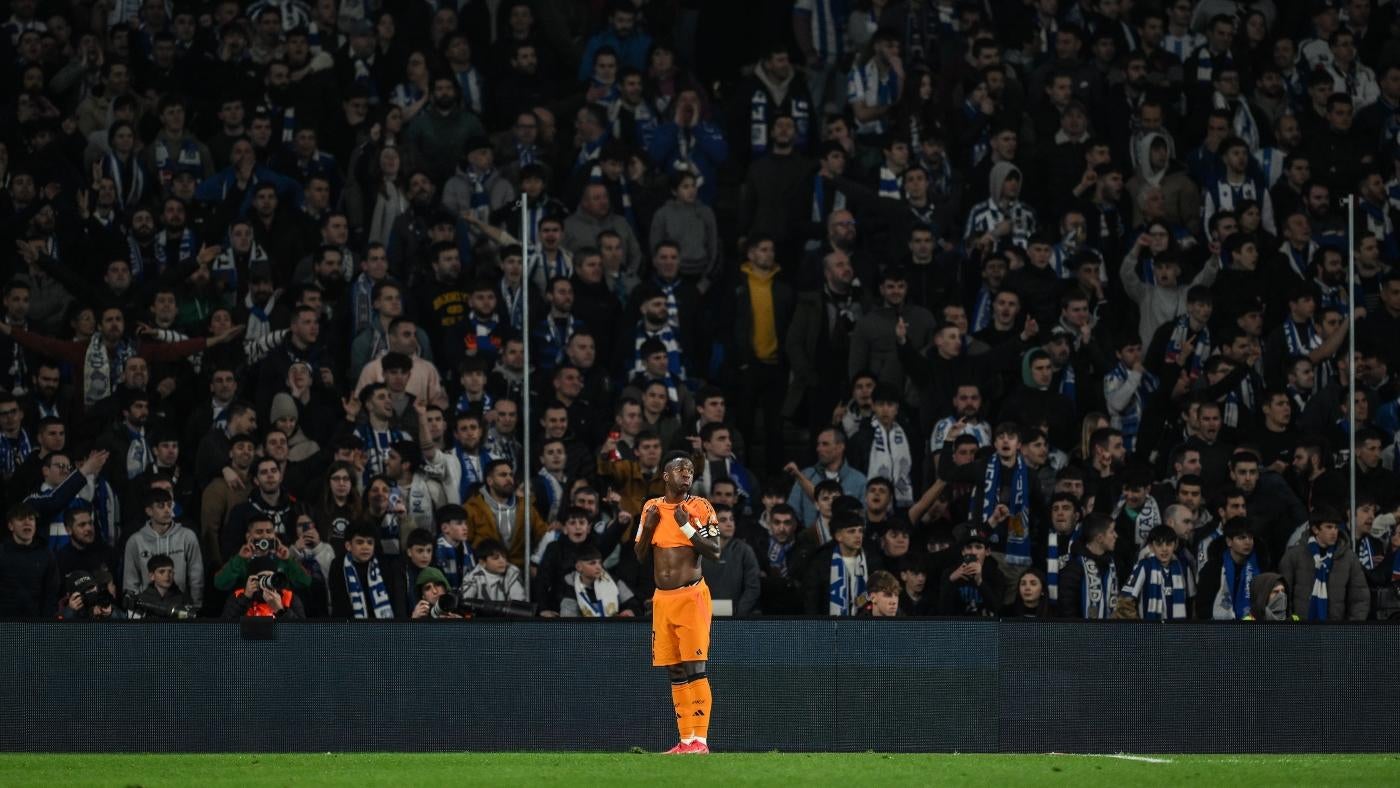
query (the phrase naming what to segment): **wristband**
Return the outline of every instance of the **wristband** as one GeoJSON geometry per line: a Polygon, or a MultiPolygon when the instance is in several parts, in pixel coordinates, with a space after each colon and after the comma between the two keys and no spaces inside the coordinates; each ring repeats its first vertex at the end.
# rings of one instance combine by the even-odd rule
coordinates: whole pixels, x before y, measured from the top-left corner
{"type": "Polygon", "coordinates": [[[697,531],[688,521],[680,526],[680,530],[687,539],[693,538],[697,531]]]}

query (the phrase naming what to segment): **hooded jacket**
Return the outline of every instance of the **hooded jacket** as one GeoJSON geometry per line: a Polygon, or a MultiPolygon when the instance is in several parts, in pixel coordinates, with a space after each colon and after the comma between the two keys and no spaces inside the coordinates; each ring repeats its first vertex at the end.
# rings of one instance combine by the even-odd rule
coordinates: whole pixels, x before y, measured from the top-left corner
{"type": "Polygon", "coordinates": [[[185,590],[192,603],[197,606],[202,604],[204,585],[204,566],[198,537],[192,530],[174,522],[164,534],[158,534],[149,521],[129,539],[126,546],[122,587],[123,591],[142,592],[148,581],[147,561],[154,555],[168,555],[174,563],[175,583],[185,590]]]}
{"type": "Polygon", "coordinates": [[[1269,594],[1274,585],[1282,579],[1285,585],[1285,593],[1290,599],[1288,614],[1291,616],[1293,612],[1291,602],[1291,590],[1288,586],[1287,582],[1279,573],[1265,572],[1255,577],[1250,583],[1251,600],[1250,619],[1257,621],[1268,621],[1265,615],[1269,594]]]}
{"type": "MultiPolygon", "coordinates": [[[[1338,539],[1327,584],[1328,610],[1327,621],[1364,621],[1370,610],[1370,593],[1364,570],[1348,542],[1338,539]]],[[[1289,549],[1279,564],[1279,573],[1288,585],[1292,611],[1306,619],[1316,572],[1312,556],[1305,542],[1289,549]]]]}
{"type": "Polygon", "coordinates": [[[1134,204],[1134,225],[1141,225],[1145,220],[1143,213],[1143,201],[1146,190],[1152,185],[1162,188],[1165,204],[1165,218],[1175,224],[1185,226],[1194,232],[1199,228],[1201,211],[1200,188],[1179,168],[1172,167],[1177,157],[1173,138],[1165,132],[1148,132],[1137,137],[1133,144],[1133,155],[1135,175],[1124,184],[1134,204]],[[1164,140],[1168,150],[1168,163],[1160,170],[1152,169],[1150,152],[1152,145],[1159,139],[1164,140]]]}
{"type": "Polygon", "coordinates": [[[1058,446],[1067,446],[1073,443],[1076,418],[1075,403],[1051,388],[1038,386],[1035,382],[1031,370],[1032,363],[1039,358],[1049,357],[1041,347],[1033,347],[1021,356],[1021,384],[1004,401],[998,415],[998,421],[1014,421],[1023,425],[1033,425],[1043,421],[1049,423],[1051,444],[1058,446]]]}

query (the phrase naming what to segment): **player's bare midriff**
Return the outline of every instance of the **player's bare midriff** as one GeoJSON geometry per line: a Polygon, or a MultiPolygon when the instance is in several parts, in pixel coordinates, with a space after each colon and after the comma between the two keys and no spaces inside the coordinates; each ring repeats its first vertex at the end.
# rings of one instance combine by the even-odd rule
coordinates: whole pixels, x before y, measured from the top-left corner
{"type": "Polygon", "coordinates": [[[699,558],[693,547],[676,547],[653,547],[654,581],[657,588],[663,590],[672,590],[693,583],[701,577],[699,558]]]}

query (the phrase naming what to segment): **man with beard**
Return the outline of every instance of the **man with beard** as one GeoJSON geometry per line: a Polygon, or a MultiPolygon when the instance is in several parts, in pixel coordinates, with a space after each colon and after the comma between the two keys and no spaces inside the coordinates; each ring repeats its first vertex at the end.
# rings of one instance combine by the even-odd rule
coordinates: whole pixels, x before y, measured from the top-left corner
{"type": "Polygon", "coordinates": [[[763,156],[750,164],[741,195],[738,222],[741,247],[745,247],[747,238],[761,235],[773,238],[779,264],[795,260],[801,243],[805,238],[800,226],[807,218],[805,209],[810,210],[806,204],[799,205],[783,196],[798,193],[810,173],[810,162],[797,147],[798,133],[797,120],[790,114],[776,113],[769,121],[765,133],[768,144],[763,156]]]}
{"type": "Polygon", "coordinates": [[[457,81],[448,75],[439,75],[432,81],[431,106],[418,114],[404,131],[405,143],[431,175],[435,182],[444,182],[452,175],[462,150],[469,139],[485,135],[485,130],[476,114],[463,106],[461,100],[461,89],[457,81]]]}
{"type": "Polygon", "coordinates": [[[252,201],[253,195],[259,185],[271,184],[279,194],[293,204],[301,202],[301,186],[294,181],[279,174],[259,161],[253,140],[245,137],[234,142],[230,150],[230,165],[211,177],[203,178],[195,192],[195,199],[213,209],[222,224],[244,214],[252,201]]]}
{"type": "Polygon", "coordinates": [[[450,225],[455,225],[455,218],[441,210],[437,200],[437,189],[430,175],[422,170],[416,170],[409,175],[407,193],[410,209],[395,219],[389,241],[388,253],[391,275],[402,281],[410,281],[409,273],[422,261],[423,255],[433,242],[431,231],[434,225],[443,220],[450,225]]]}
{"type": "Polygon", "coordinates": [[[510,463],[504,460],[494,460],[484,470],[485,482],[480,492],[463,503],[475,547],[490,538],[507,546],[507,558],[518,567],[524,567],[524,528],[531,528],[533,544],[538,544],[549,527],[532,502],[527,516],[523,503],[523,498],[518,491],[510,463]]]}

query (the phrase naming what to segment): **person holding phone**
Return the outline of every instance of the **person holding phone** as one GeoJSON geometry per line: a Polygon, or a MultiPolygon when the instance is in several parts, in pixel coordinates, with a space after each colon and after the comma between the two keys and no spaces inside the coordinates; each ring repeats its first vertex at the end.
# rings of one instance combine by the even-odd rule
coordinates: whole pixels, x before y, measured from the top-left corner
{"type": "MultiPolygon", "coordinates": [[[[987,560],[989,554],[988,535],[984,530],[970,529],[960,542],[961,560],[942,580],[939,596],[939,614],[951,616],[996,616],[1004,596],[1004,579],[995,562],[987,560]]],[[[992,520],[1005,519],[1005,504],[999,504],[992,520]]]]}

